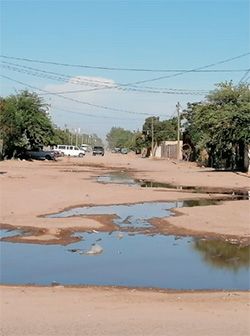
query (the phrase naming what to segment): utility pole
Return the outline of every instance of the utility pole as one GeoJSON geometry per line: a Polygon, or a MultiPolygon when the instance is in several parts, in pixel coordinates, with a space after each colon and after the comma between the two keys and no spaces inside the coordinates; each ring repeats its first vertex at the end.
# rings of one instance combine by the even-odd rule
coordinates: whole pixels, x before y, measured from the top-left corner
{"type": "Polygon", "coordinates": [[[77,130],[75,130],[76,132],[76,137],[75,146],[79,145],[78,144],[78,137],[77,130]]]}
{"type": "Polygon", "coordinates": [[[176,106],[177,110],[177,159],[179,162],[180,158],[180,104],[178,101],[176,106]]]}
{"type": "Polygon", "coordinates": [[[151,123],[151,143],[152,157],[155,155],[153,155],[154,143],[154,127],[153,122],[153,118],[152,116],[151,123]]]}

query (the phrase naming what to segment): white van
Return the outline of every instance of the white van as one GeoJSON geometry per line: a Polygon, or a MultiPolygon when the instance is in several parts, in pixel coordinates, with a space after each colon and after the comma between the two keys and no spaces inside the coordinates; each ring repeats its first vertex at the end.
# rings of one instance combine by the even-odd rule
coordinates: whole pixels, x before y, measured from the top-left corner
{"type": "Polygon", "coordinates": [[[61,155],[64,156],[72,156],[83,157],[85,154],[85,150],[81,149],[79,149],[79,147],[71,145],[58,145],[53,147],[53,150],[60,152],[61,155]]]}
{"type": "Polygon", "coordinates": [[[86,152],[90,152],[91,150],[91,149],[90,145],[86,144],[81,144],[80,149],[82,149],[86,152]]]}

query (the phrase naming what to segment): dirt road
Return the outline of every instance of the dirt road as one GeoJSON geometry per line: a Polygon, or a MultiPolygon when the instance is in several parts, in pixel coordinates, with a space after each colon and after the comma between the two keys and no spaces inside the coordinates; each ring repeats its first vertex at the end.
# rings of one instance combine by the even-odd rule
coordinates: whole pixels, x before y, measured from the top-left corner
{"type": "Polygon", "coordinates": [[[1,320],[2,335],[23,336],[64,336],[68,335],[81,336],[190,336],[220,336],[224,335],[231,336],[248,336],[250,331],[249,306],[249,293],[236,292],[232,293],[222,292],[198,293],[162,293],[149,291],[105,288],[64,288],[60,287],[44,288],[31,288],[25,287],[15,288],[1,287],[1,320]]]}
{"type": "MultiPolygon", "coordinates": [[[[105,217],[73,217],[65,219],[51,218],[45,218],[44,215],[79,205],[119,204],[155,201],[179,200],[216,197],[216,195],[201,194],[155,188],[131,187],[127,185],[107,184],[97,183],[96,177],[115,170],[128,172],[139,179],[147,179],[183,185],[215,187],[219,190],[225,188],[250,190],[250,181],[247,175],[239,175],[228,172],[216,172],[210,169],[200,168],[191,163],[180,163],[164,160],[141,159],[133,155],[124,155],[108,154],[103,157],[95,157],[89,156],[74,159],[64,158],[54,162],[42,162],[8,161],[0,163],[0,170],[4,174],[0,174],[1,192],[1,206],[0,223],[6,227],[24,227],[33,229],[30,235],[25,237],[26,242],[60,243],[64,241],[69,241],[70,233],[76,229],[81,230],[96,229],[107,231],[113,229],[105,217]]],[[[179,216],[167,218],[166,224],[174,225],[180,234],[180,229],[189,230],[193,235],[202,233],[238,236],[246,240],[250,235],[249,224],[250,214],[248,201],[238,201],[217,205],[178,209],[179,216]]]]}
{"type": "MultiPolygon", "coordinates": [[[[1,331],[3,336],[52,336],[57,335],[126,336],[130,335],[139,336],[198,336],[250,335],[249,292],[182,292],[170,293],[158,291],[96,287],[85,288],[43,287],[15,287],[1,286],[1,331]]],[[[217,196],[156,188],[145,188],[122,185],[97,183],[96,177],[113,170],[126,171],[136,178],[189,186],[201,186],[250,190],[250,182],[248,175],[225,172],[216,172],[210,169],[199,168],[190,163],[179,163],[161,160],[142,159],[132,155],[122,155],[108,154],[103,157],[86,156],[82,159],[61,159],[57,162],[38,162],[12,161],[0,162],[1,205],[0,212],[0,222],[2,227],[15,228],[26,228],[30,233],[18,239],[28,243],[69,243],[71,231],[95,229],[106,231],[113,229],[112,224],[105,216],[87,217],[74,217],[66,219],[46,218],[42,215],[60,211],[65,208],[83,205],[117,204],[156,201],[179,200],[215,197],[217,196]]],[[[250,233],[249,224],[249,200],[229,201],[222,204],[179,209],[178,216],[164,219],[160,224],[159,231],[168,228],[181,234],[185,232],[204,235],[210,234],[224,238],[233,237],[249,242],[250,233]]]]}

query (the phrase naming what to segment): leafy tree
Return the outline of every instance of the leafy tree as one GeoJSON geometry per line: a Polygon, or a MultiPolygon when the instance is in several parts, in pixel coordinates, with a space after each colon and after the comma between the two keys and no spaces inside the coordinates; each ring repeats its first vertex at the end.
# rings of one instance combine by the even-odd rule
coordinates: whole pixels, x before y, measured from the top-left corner
{"type": "Polygon", "coordinates": [[[65,144],[71,144],[74,137],[74,134],[72,133],[67,129],[61,129],[55,126],[54,127],[54,134],[53,139],[52,141],[54,145],[65,144]]]}
{"type": "Polygon", "coordinates": [[[118,127],[112,127],[110,131],[106,136],[106,139],[108,143],[108,147],[112,149],[112,148],[119,147],[126,147],[132,149],[133,145],[134,147],[135,140],[134,133],[128,130],[118,127]]]}
{"type": "Polygon", "coordinates": [[[54,131],[52,123],[47,113],[47,109],[48,107],[36,93],[31,93],[25,90],[15,95],[11,95],[4,99],[1,99],[0,112],[0,136],[3,140],[3,156],[12,157],[17,152],[27,148],[33,149],[37,149],[50,144],[53,142],[54,131]]]}
{"type": "Polygon", "coordinates": [[[144,146],[144,136],[142,132],[138,131],[134,133],[132,140],[132,144],[131,149],[134,150],[137,154],[141,153],[142,150],[144,146]]]}
{"type": "Polygon", "coordinates": [[[177,118],[176,117],[160,122],[160,125],[159,130],[157,134],[157,138],[158,144],[163,141],[173,141],[177,140],[177,126],[178,128],[177,122],[177,118]]]}
{"type": "Polygon", "coordinates": [[[185,127],[197,151],[198,155],[201,153],[202,149],[206,150],[209,156],[209,164],[215,167],[219,167],[235,169],[242,167],[244,151],[250,140],[250,92],[249,87],[245,84],[241,84],[237,86],[233,86],[232,82],[228,82],[218,84],[216,89],[209,94],[205,102],[189,104],[184,114],[187,121],[185,127]]]}
{"type": "Polygon", "coordinates": [[[144,147],[151,148],[152,144],[152,136],[153,134],[154,142],[157,146],[158,145],[163,141],[172,140],[176,140],[177,136],[177,118],[172,118],[168,120],[161,121],[160,122],[159,117],[148,117],[150,118],[146,118],[144,123],[142,132],[144,136],[144,147]]]}
{"type": "Polygon", "coordinates": [[[160,129],[160,124],[159,117],[153,117],[155,116],[146,118],[142,128],[142,132],[144,136],[144,147],[149,148],[151,148],[152,140],[152,135],[154,139],[154,142],[158,142],[158,137],[157,135],[160,129]]]}

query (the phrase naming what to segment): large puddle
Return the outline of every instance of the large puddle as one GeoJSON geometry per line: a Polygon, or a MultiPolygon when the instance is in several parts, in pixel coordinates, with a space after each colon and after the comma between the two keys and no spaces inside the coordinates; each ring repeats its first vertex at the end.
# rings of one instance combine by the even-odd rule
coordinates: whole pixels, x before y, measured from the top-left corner
{"type": "MultiPolygon", "coordinates": [[[[153,233],[150,218],[160,218],[174,215],[173,208],[218,204],[217,200],[203,199],[195,200],[164,202],[153,202],[133,204],[93,206],[87,206],[74,208],[50,215],[49,218],[68,218],[74,216],[113,215],[111,220],[117,226],[117,231],[106,233],[96,231],[85,233],[75,233],[81,240],[66,246],[56,245],[47,245],[1,242],[1,282],[8,284],[27,284],[48,285],[52,284],[75,285],[101,285],[160,288],[182,290],[203,290],[207,289],[238,290],[250,290],[250,246],[244,247],[236,245],[232,242],[225,242],[218,240],[163,235],[153,233]]],[[[135,186],[137,182],[122,172],[118,177],[116,173],[111,176],[99,177],[99,182],[106,183],[124,183],[135,186]]],[[[7,237],[11,235],[20,234],[20,231],[0,230],[2,237],[7,237]]]]}
{"type": "MultiPolygon", "coordinates": [[[[153,202],[128,205],[91,206],[75,208],[47,216],[51,218],[65,218],[73,216],[101,214],[115,215],[113,220],[117,227],[117,231],[102,233],[94,230],[90,233],[74,233],[82,239],[78,242],[66,246],[54,245],[50,246],[33,244],[26,244],[2,242],[1,255],[1,282],[11,284],[26,284],[30,283],[44,285],[55,283],[74,285],[109,285],[135,287],[147,287],[177,289],[204,289],[249,290],[250,247],[244,247],[216,240],[185,238],[152,233],[148,228],[152,227],[149,220],[153,217],[165,217],[173,215],[172,208],[179,208],[185,206],[191,206],[215,204],[215,200],[199,200],[168,202],[153,202]]],[[[9,232],[4,232],[5,237],[9,232]]]]}
{"type": "Polygon", "coordinates": [[[210,205],[217,204],[218,201],[210,199],[203,199],[199,200],[192,200],[169,202],[149,202],[133,204],[117,205],[88,206],[79,207],[70,209],[65,211],[47,216],[49,218],[66,218],[75,216],[88,215],[115,215],[115,219],[113,221],[114,224],[120,227],[127,228],[131,227],[136,228],[142,228],[151,227],[149,220],[154,217],[161,218],[170,216],[175,214],[170,209],[176,208],[189,207],[203,205],[210,205]]]}
{"type": "Polygon", "coordinates": [[[137,287],[147,287],[177,289],[206,289],[249,290],[249,247],[241,247],[220,241],[177,237],[172,236],[132,234],[117,231],[110,233],[76,233],[82,236],[82,241],[66,246],[54,245],[49,246],[30,244],[15,244],[2,242],[1,253],[1,282],[11,284],[30,284],[49,285],[55,283],[74,285],[107,285],[137,287]]]}

